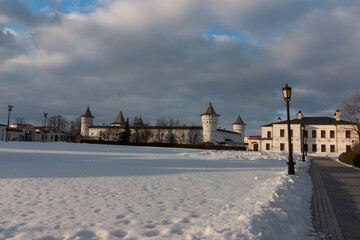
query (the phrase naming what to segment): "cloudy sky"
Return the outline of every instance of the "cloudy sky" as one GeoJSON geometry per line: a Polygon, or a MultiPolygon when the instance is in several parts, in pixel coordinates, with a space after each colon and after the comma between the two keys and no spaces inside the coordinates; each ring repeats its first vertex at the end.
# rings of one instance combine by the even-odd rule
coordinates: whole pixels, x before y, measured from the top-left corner
{"type": "Polygon", "coordinates": [[[13,105],[12,118],[23,117],[30,123],[40,125],[44,112],[62,115],[70,120],[82,115],[88,104],[95,118],[95,124],[111,123],[121,108],[126,118],[141,115],[145,122],[154,124],[159,117],[176,118],[187,124],[201,125],[200,115],[211,100],[216,111],[220,114],[219,125],[229,129],[239,113],[247,125],[246,135],[258,134],[261,125],[276,121],[277,117],[284,117],[285,103],[280,89],[287,83],[294,89],[291,104],[292,118],[300,110],[307,116],[332,116],[341,103],[360,88],[360,0],[301,0],[297,1],[281,0],[79,0],[0,0],[0,123],[6,124],[7,118],[7,105],[13,105]]]}

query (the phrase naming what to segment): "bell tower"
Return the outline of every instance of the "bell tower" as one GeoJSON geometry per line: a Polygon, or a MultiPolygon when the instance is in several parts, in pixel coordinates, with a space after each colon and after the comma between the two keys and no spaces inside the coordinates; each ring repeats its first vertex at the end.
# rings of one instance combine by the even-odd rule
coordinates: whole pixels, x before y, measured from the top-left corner
{"type": "Polygon", "coordinates": [[[203,135],[203,142],[216,142],[216,135],[218,120],[219,115],[216,113],[210,101],[209,104],[204,113],[200,115],[202,119],[203,135]]]}
{"type": "Polygon", "coordinates": [[[240,141],[244,142],[245,127],[246,125],[240,116],[239,114],[237,118],[235,121],[232,125],[233,125],[233,131],[241,134],[241,136],[242,140],[240,141]]]}
{"type": "Polygon", "coordinates": [[[89,108],[89,106],[87,106],[87,108],[85,112],[81,117],[81,136],[88,137],[89,135],[89,127],[93,126],[93,119],[96,117],[92,116],[91,112],[89,108]]]}

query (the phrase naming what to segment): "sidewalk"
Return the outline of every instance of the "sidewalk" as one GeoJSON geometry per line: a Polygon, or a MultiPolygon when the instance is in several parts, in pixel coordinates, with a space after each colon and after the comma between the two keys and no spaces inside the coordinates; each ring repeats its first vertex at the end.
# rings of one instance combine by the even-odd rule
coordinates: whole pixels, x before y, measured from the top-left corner
{"type": "Polygon", "coordinates": [[[360,172],[350,167],[348,167],[329,158],[319,157],[313,157],[312,159],[311,174],[314,186],[313,210],[314,222],[314,227],[317,232],[321,232],[325,234],[327,239],[331,239],[360,240],[360,172]]]}

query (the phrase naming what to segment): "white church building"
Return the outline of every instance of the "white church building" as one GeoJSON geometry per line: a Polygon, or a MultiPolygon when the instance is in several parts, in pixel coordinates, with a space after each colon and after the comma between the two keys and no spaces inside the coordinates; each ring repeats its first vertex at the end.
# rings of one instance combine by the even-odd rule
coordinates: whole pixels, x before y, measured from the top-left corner
{"type": "MultiPolygon", "coordinates": [[[[291,140],[293,153],[302,154],[302,140],[304,140],[304,151],[310,155],[338,155],[342,153],[351,151],[358,142],[359,144],[359,137],[352,123],[340,119],[340,112],[338,109],[333,117],[304,117],[300,110],[297,114],[297,118],[290,120],[291,132],[291,140]],[[301,126],[304,126],[304,132],[302,136],[301,126]]],[[[280,118],[275,122],[261,126],[262,135],[261,136],[248,139],[249,149],[252,150],[266,151],[283,152],[288,152],[288,144],[287,121],[284,121],[280,118]]]]}
{"type": "MultiPolygon", "coordinates": [[[[233,131],[226,130],[218,127],[218,121],[219,115],[215,111],[210,101],[204,113],[201,114],[202,126],[188,126],[184,125],[178,126],[149,126],[144,124],[141,117],[139,118],[137,122],[130,126],[130,130],[132,137],[132,141],[136,141],[140,139],[141,136],[141,142],[169,142],[183,144],[198,144],[202,143],[225,144],[229,144],[244,143],[245,126],[246,126],[239,114],[238,116],[233,124],[233,131]]],[[[81,135],[83,140],[95,140],[116,141],[116,136],[125,129],[125,119],[121,111],[118,114],[114,122],[109,125],[104,126],[94,125],[93,122],[94,117],[91,112],[89,106],[81,117],[81,135]]]]}

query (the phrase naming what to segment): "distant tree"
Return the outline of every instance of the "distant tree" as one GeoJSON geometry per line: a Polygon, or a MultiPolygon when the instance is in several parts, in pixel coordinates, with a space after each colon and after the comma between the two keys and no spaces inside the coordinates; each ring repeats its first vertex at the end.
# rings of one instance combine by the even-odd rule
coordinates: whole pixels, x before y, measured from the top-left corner
{"type": "Polygon", "coordinates": [[[141,129],[140,135],[141,133],[141,141],[146,143],[147,142],[148,142],[151,137],[152,139],[152,132],[150,128],[146,125],[141,129]]]}
{"type": "Polygon", "coordinates": [[[189,144],[195,144],[199,141],[200,137],[200,136],[197,130],[193,130],[193,129],[189,131],[188,134],[188,138],[189,144]]]}
{"type": "Polygon", "coordinates": [[[26,118],[20,117],[16,117],[15,120],[16,124],[26,124],[25,119],[26,118]]]}
{"type": "Polygon", "coordinates": [[[131,141],[137,143],[141,142],[141,126],[135,125],[132,126],[133,131],[131,133],[131,141]]]}
{"type": "Polygon", "coordinates": [[[177,143],[177,141],[179,137],[180,131],[177,127],[181,124],[179,120],[171,119],[169,121],[168,132],[166,136],[167,141],[172,144],[177,143]]]}
{"type": "Polygon", "coordinates": [[[358,138],[360,142],[360,91],[357,91],[357,92],[344,102],[341,107],[341,112],[343,116],[344,120],[346,120],[352,123],[352,127],[354,131],[358,134],[358,138]]]}
{"type": "Polygon", "coordinates": [[[124,143],[128,143],[130,140],[131,134],[130,129],[129,118],[127,118],[125,124],[124,129],[125,130],[121,132],[120,138],[120,142],[124,143]]]}
{"type": "Polygon", "coordinates": [[[186,142],[186,136],[184,130],[180,131],[179,132],[177,135],[177,142],[181,144],[185,144],[186,142]]]}
{"type": "Polygon", "coordinates": [[[53,115],[49,117],[47,121],[47,126],[53,129],[60,130],[58,131],[63,131],[67,130],[69,124],[68,120],[64,118],[60,115],[53,115]]]}
{"type": "Polygon", "coordinates": [[[70,121],[69,128],[67,132],[67,135],[68,141],[75,142],[80,135],[81,127],[80,117],[79,117],[74,120],[70,121]]]}
{"type": "Polygon", "coordinates": [[[78,118],[77,118],[74,120],[70,121],[69,126],[69,131],[74,133],[75,134],[80,134],[81,128],[81,121],[79,116],[78,118]]]}
{"type": "Polygon", "coordinates": [[[162,143],[164,140],[165,135],[167,132],[167,126],[169,125],[167,120],[163,117],[159,119],[157,119],[156,124],[156,125],[158,128],[156,130],[155,137],[156,141],[162,143]]]}

